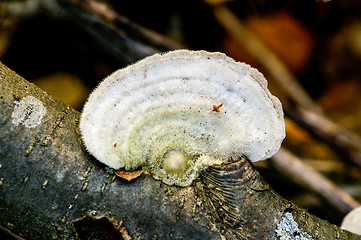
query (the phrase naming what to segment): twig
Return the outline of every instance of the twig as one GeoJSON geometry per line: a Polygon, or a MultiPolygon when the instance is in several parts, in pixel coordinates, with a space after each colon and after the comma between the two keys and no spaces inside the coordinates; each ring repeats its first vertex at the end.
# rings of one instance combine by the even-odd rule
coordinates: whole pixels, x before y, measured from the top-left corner
{"type": "Polygon", "coordinates": [[[301,127],[306,130],[314,137],[319,140],[325,143],[334,151],[340,156],[340,158],[357,165],[357,166],[361,167],[361,143],[360,137],[356,134],[342,127],[331,121],[324,116],[299,108],[295,111],[292,111],[286,108],[284,108],[286,116],[296,123],[301,127]]]}
{"type": "Polygon", "coordinates": [[[83,1],[75,0],[71,0],[75,3],[83,7],[84,9],[89,11],[110,23],[111,23],[118,27],[124,31],[128,34],[137,38],[153,47],[162,51],[166,51],[178,49],[182,48],[182,46],[160,34],[156,32],[139,25],[133,22],[126,17],[113,10],[109,5],[101,1],[93,0],[83,1]]]}
{"type": "Polygon", "coordinates": [[[325,116],[300,108],[298,108],[297,111],[299,116],[301,116],[304,120],[306,122],[324,131],[332,138],[336,140],[346,146],[356,149],[361,153],[361,138],[359,135],[332,121],[325,116]]]}
{"type": "Polygon", "coordinates": [[[284,148],[281,148],[271,159],[272,164],[281,172],[286,175],[290,178],[295,182],[302,185],[324,197],[324,199],[331,203],[334,206],[341,212],[345,214],[357,207],[361,204],[354,199],[346,192],[337,186],[332,182],[309,166],[301,161],[299,158],[284,148]]]}

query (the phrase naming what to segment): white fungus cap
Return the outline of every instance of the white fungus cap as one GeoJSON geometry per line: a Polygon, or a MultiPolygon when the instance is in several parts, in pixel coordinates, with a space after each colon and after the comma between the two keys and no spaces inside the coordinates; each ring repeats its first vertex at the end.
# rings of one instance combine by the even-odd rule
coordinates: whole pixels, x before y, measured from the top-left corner
{"type": "MultiPolygon", "coordinates": [[[[90,96],[84,107],[81,118],[80,127],[84,142],[89,152],[95,156],[98,160],[115,169],[124,168],[129,171],[140,167],[152,169],[157,178],[167,178],[164,182],[171,184],[178,184],[174,179],[184,175],[195,179],[198,170],[211,165],[218,164],[244,156],[253,161],[265,160],[277,152],[285,135],[285,125],[280,101],[269,92],[265,78],[255,69],[243,63],[237,62],[223,54],[200,51],[177,50],[168,53],[153,55],[123,69],[118,70],[104,80],[90,96]],[[171,178],[165,168],[179,165],[179,172],[171,170],[171,178]],[[175,163],[170,162],[173,158],[175,163]]],[[[184,185],[190,185],[190,180],[184,185]]]]}

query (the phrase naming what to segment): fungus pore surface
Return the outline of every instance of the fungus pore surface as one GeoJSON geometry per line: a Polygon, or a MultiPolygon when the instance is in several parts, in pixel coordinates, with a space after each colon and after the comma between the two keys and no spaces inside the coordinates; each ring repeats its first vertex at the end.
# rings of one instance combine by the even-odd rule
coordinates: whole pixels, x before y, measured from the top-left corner
{"type": "Polygon", "coordinates": [[[197,177],[199,171],[211,165],[220,164],[244,156],[253,161],[263,160],[270,157],[278,150],[285,135],[283,112],[279,100],[269,92],[265,78],[255,69],[243,63],[237,62],[221,53],[211,53],[203,51],[176,50],[168,53],[153,55],[123,69],[118,70],[109,76],[93,91],[84,107],[81,117],[80,127],[84,142],[89,152],[95,156],[98,160],[115,169],[133,170],[139,168],[151,170],[154,177],[168,184],[187,186],[197,177]]]}

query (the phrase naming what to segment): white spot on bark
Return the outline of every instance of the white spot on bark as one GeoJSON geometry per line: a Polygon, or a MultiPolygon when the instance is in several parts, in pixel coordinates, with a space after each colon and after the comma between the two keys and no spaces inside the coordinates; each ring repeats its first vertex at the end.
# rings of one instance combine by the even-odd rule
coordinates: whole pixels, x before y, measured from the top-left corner
{"type": "Polygon", "coordinates": [[[64,178],[64,174],[63,173],[59,173],[55,176],[56,178],[56,182],[61,182],[64,178]]]}
{"type": "Polygon", "coordinates": [[[19,124],[23,124],[26,128],[33,128],[39,125],[40,125],[42,119],[45,115],[46,113],[46,109],[41,101],[36,98],[32,96],[28,96],[23,98],[20,102],[15,102],[15,107],[13,112],[12,113],[12,122],[15,126],[19,126],[19,124]]]}
{"type": "Polygon", "coordinates": [[[43,183],[41,187],[43,189],[45,189],[49,182],[49,180],[50,179],[46,178],[43,183]]]}
{"type": "Polygon", "coordinates": [[[281,222],[277,225],[277,229],[275,231],[278,237],[278,239],[283,240],[313,240],[313,239],[308,233],[303,231],[303,230],[298,228],[298,225],[296,221],[295,222],[291,213],[285,213],[281,222]]]}

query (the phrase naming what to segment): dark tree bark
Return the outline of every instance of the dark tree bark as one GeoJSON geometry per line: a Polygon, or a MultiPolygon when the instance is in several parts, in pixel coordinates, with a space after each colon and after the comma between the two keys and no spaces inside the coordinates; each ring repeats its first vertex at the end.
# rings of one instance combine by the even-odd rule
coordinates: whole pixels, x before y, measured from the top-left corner
{"type": "Polygon", "coordinates": [[[27,239],[133,239],[272,239],[289,234],[302,236],[306,239],[361,239],[361,236],[352,234],[312,215],[282,198],[270,188],[247,159],[243,158],[221,166],[211,167],[201,173],[199,178],[189,187],[181,187],[169,186],[153,179],[151,175],[145,174],[129,182],[116,177],[109,170],[86,153],[82,144],[78,127],[79,113],[55,99],[20,77],[1,63],[0,65],[0,225],[27,239]],[[293,231],[285,230],[285,226],[293,226],[293,231]],[[44,108],[46,109],[45,115],[41,118],[44,108]]]}

